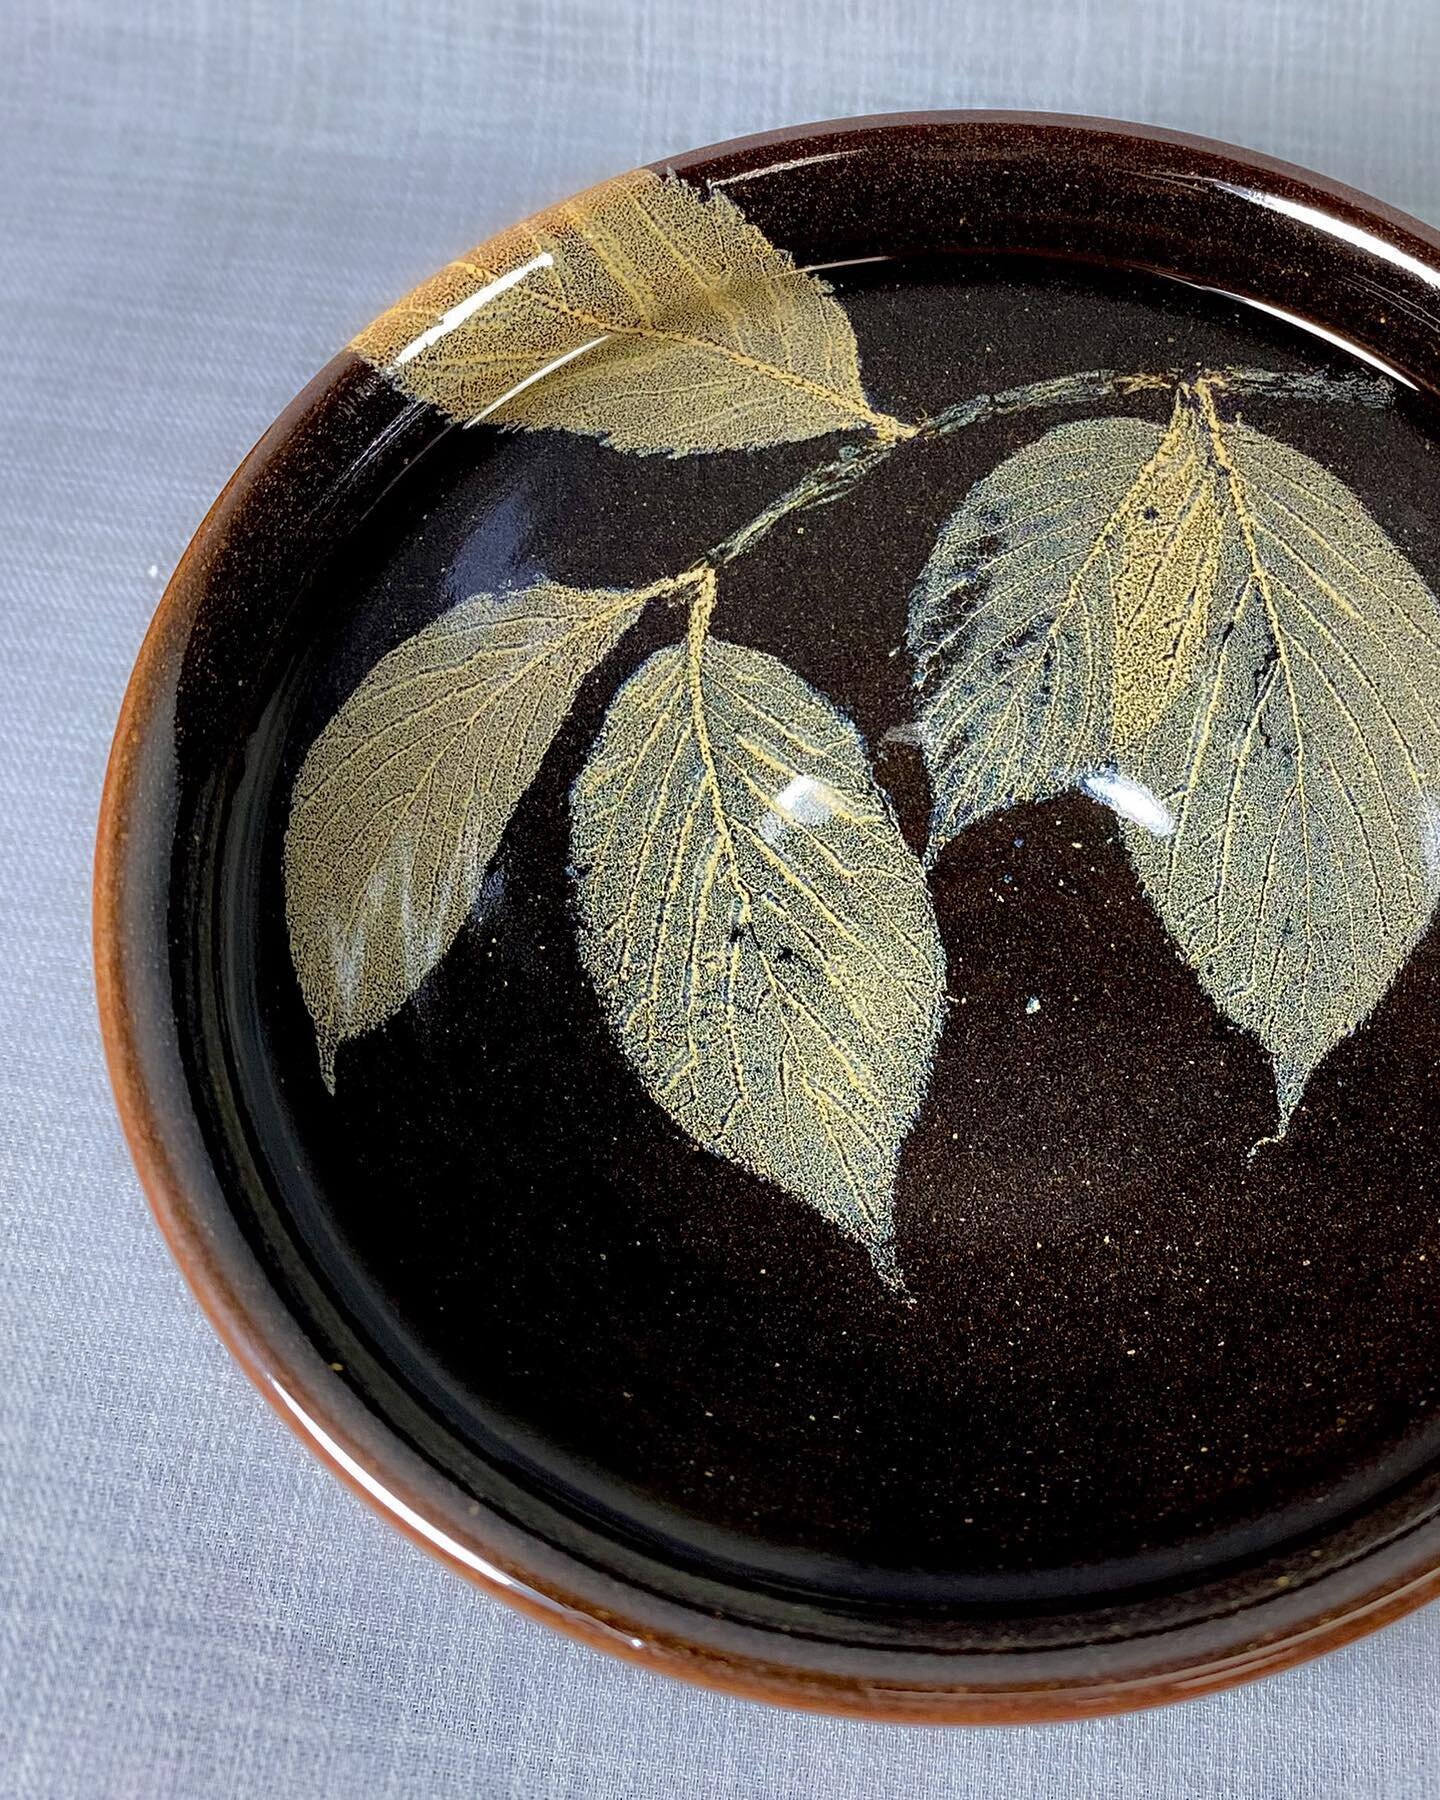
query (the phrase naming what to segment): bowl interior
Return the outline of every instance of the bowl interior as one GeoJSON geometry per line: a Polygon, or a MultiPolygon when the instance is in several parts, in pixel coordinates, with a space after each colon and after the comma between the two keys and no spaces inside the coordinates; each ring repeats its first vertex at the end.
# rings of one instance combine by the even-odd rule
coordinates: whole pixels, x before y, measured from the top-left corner
{"type": "MultiPolygon", "coordinates": [[[[898,840],[928,894],[945,968],[937,1043],[894,1173],[892,1270],[868,1243],[659,1102],[586,946],[585,858],[574,796],[621,689],[688,634],[684,605],[653,604],[579,683],[450,944],[383,1021],[340,1043],[328,1086],[287,916],[287,831],[311,750],[378,664],[476,595],[639,589],[694,561],[844,447],[838,435],[681,456],[629,454],[572,430],[461,429],[350,354],[333,369],[188,565],[137,763],[158,805],[131,837],[129,934],[150,955],[151,1058],[169,1058],[165,1108],[256,1295],[245,1306],[284,1318],[440,1512],[463,1507],[643,1597],[852,1659],[1025,1651],[1056,1667],[1099,1639],[1189,1627],[1325,1578],[1427,1517],[1440,1429],[1440,1125],[1429,1099],[1440,1034],[1440,937],[1422,922],[1353,1030],[1313,1062],[1288,1125],[1277,1133],[1278,1058],[1157,907],[1106,757],[1088,775],[971,815],[923,860],[943,795],[911,599],[954,516],[970,505],[982,607],[1006,558],[1031,553],[995,481],[1057,428],[1166,434],[1182,392],[1236,367],[1277,377],[1213,388],[1225,433],[1258,432],[1327,472],[1432,594],[1440,591],[1430,369],[1357,272],[1403,287],[1407,272],[1253,196],[1198,152],[1128,140],[1098,221],[1085,182],[1105,160],[1093,137],[960,127],[851,133],[828,166],[787,146],[717,154],[683,171],[701,193],[711,180],[804,266],[820,266],[853,331],[869,403],[913,423],[980,396],[1102,370],[1161,379],[1019,409],[901,445],[831,505],[795,515],[722,572],[711,636],[780,662],[856,732],[898,840]],[[1312,278],[1299,311],[1281,276],[1301,256],[1312,278]]],[[[1394,788],[1343,761],[1343,732],[1319,722],[1339,805],[1383,827],[1394,788]]],[[[1376,680],[1340,643],[1328,679],[1363,696],[1376,680]]],[[[984,645],[965,616],[987,679],[1009,679],[1017,649],[984,645]]],[[[1364,534],[1340,608],[1368,604],[1364,534]]]]}

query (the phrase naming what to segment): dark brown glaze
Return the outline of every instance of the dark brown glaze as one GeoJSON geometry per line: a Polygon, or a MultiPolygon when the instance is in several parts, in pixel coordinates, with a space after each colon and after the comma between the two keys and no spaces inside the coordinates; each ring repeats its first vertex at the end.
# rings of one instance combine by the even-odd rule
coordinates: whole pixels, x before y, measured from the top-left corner
{"type": "MultiPolygon", "coordinates": [[[[292,1426],[410,1533],[501,1595],[620,1653],[748,1694],[882,1717],[996,1719],[1070,1716],[1197,1693],[1313,1653],[1429,1596],[1437,1552],[1432,1279],[1439,1152],[1427,1106],[1435,948],[1424,943],[1373,1021],[1320,1070],[1284,1160],[1244,1163],[1270,1116],[1265,1058],[1204,1000],[1138,894],[1105,815],[1079,799],[1004,814],[945,853],[934,886],[957,1002],[927,1106],[905,1151],[896,1218],[913,1306],[880,1292],[865,1259],[812,1216],[667,1130],[618,1061],[576,964],[566,891],[565,793],[615,682],[676,628],[659,614],[585,692],[505,841],[506,901],[478,916],[412,1007],[343,1056],[338,1099],[324,1095],[284,947],[276,868],[285,797],[304,746],[375,656],[461,594],[535,572],[594,582],[641,581],[701,548],[817,460],[815,447],[641,466],[575,440],[448,434],[353,357],[340,357],[274,428],[201,527],[148,639],[116,738],[97,863],[97,955],[108,1052],[133,1149],[171,1245],[227,1342],[292,1426]],[[1027,993],[1055,1002],[1018,1027],[1027,993]]],[[[1198,289],[1271,299],[1435,390],[1431,234],[1310,177],[1162,133],[968,116],[823,127],[698,154],[674,167],[720,186],[803,262],[908,261],[841,277],[874,396],[901,414],[1077,367],[1238,360],[1338,370],[1348,359],[1198,289]]],[[[886,657],[935,528],[970,483],[1040,428],[1013,420],[894,463],[860,495],[736,569],[725,632],[783,656],[860,725],[913,842],[923,839],[928,794],[914,753],[885,739],[910,717],[903,666],[886,657]],[[816,625],[817,595],[846,599],[816,625]]],[[[1265,424],[1354,483],[1432,584],[1426,399],[1377,416],[1271,404],[1265,424]]]]}

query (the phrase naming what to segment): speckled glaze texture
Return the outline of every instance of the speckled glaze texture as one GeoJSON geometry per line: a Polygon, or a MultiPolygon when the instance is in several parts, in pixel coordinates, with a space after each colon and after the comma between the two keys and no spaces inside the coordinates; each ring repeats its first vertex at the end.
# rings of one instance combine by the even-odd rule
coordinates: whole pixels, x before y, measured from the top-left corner
{"type": "Polygon", "coordinates": [[[163,1231],[218,1332],[287,1423],[374,1507],[480,1586],[578,1637],[667,1673],[785,1704],[914,1721],[1036,1721],[1159,1703],[1264,1674],[1374,1628],[1440,1587],[1440,1129],[1433,1112],[1440,935],[1416,928],[1381,985],[1296,1077],[1237,1004],[1222,1012],[1142,886],[1115,813],[1066,781],[937,834],[935,757],[918,730],[906,608],[960,503],[1062,419],[1092,420],[1097,445],[1210,428],[1216,482],[1241,419],[1352,493],[1420,595],[1440,591],[1434,472],[1440,366],[1440,242],[1422,226],[1304,172],[1160,131],[1053,118],[955,113],[814,126],[694,153],[658,171],[731,203],[799,267],[824,270],[858,344],[870,462],[727,560],[697,628],[695,569],[838,449],[792,411],[761,446],[650,456],[643,415],[614,436],[461,428],[353,350],[336,357],[249,456],[195,537],[148,636],[118,730],[99,826],[96,955],[105,1044],[127,1134],[163,1231]],[[618,689],[699,649],[713,609],[716,633],[791,673],[868,757],[887,845],[934,926],[935,1021],[910,1064],[880,1225],[803,1168],[779,1180],[761,1149],[718,1155],[696,1108],[660,1107],[607,1001],[605,961],[586,935],[585,771],[618,689]],[[372,1008],[346,1039],[297,979],[293,814],[314,746],[369,673],[462,601],[545,583],[575,595],[654,594],[573,692],[491,856],[482,897],[401,1003],[372,1008]],[[1088,370],[1166,378],[1092,382],[1077,412],[984,404],[955,431],[916,434],[904,423],[1088,370]],[[1265,370],[1226,389],[1203,371],[1265,370]]]}

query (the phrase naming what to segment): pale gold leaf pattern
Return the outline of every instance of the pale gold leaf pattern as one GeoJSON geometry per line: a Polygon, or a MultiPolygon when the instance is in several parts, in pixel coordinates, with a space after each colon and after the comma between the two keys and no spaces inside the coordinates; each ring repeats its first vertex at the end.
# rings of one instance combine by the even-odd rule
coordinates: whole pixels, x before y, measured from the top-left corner
{"type": "Polygon", "coordinates": [[[1154,454],[1102,530],[1103,560],[1111,581],[1115,637],[1113,732],[1117,751],[1143,740],[1192,674],[1208,623],[1225,520],[1223,488],[1198,411],[1188,390],[1178,393],[1171,421],[1154,454]]]}
{"type": "Polygon", "coordinates": [[[943,529],[911,600],[910,635],[920,702],[920,733],[935,796],[931,854],[971,823],[1001,809],[1056,793],[1112,760],[1118,593],[1140,592],[1126,538],[1149,539],[1143,515],[1151,491],[1165,486],[1166,433],[1142,420],[1113,418],[1061,425],[1014,455],[976,485],[943,529]]]}
{"type": "Polygon", "coordinates": [[[943,1011],[943,954],[924,877],[870,771],[862,742],[850,724],[788,668],[768,655],[702,636],[655,654],[621,691],[572,796],[573,840],[582,922],[582,953],[621,1044],[650,1093],[694,1140],[796,1194],[868,1248],[882,1274],[893,1280],[892,1193],[900,1146],[923,1100],[943,1011]]]}
{"type": "Polygon", "coordinates": [[[386,369],[404,390],[458,419],[592,435],[622,450],[673,455],[757,447],[857,429],[892,438],[912,429],[870,407],[861,384],[855,336],[843,309],[823,282],[801,271],[723,195],[704,196],[683,182],[643,170],[603,184],[491,239],[394,306],[354,341],[353,349],[386,369]]]}
{"type": "Polygon", "coordinates": [[[586,676],[612,648],[657,588],[643,591],[581,590],[548,583],[510,594],[478,596],[452,609],[384,657],[349,697],[312,746],[297,778],[285,842],[286,910],[292,957],[315,1028],[323,1075],[333,1089],[336,1046],[382,1022],[409,998],[450,945],[473,904],[503,831],[586,676]]]}
{"type": "Polygon", "coordinates": [[[1162,918],[1220,1008],[1260,1038],[1274,1061],[1282,1131],[1319,1060],[1374,1009],[1428,923],[1435,903],[1440,832],[1440,615],[1422,578],[1350,491],[1311,458],[1242,424],[1221,423],[1211,387],[1201,382],[1192,397],[1224,489],[1225,529],[1210,628],[1191,690],[1164,717],[1136,761],[1136,773],[1164,796],[1176,819],[1173,834],[1158,837],[1127,826],[1130,854],[1162,918]]]}

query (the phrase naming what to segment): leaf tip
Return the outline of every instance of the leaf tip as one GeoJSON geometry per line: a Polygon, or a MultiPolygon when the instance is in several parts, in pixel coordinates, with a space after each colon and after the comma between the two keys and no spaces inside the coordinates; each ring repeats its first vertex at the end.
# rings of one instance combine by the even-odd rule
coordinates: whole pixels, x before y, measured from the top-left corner
{"type": "Polygon", "coordinates": [[[1260,1137],[1251,1146],[1245,1159],[1251,1163],[1262,1148],[1280,1144],[1286,1137],[1292,1117],[1301,1100],[1310,1072],[1310,1066],[1282,1057],[1276,1057],[1273,1062],[1277,1109],[1276,1127],[1273,1133],[1260,1137]]]}
{"type": "Polygon", "coordinates": [[[1282,1057],[1275,1060],[1275,1080],[1277,1100],[1277,1138],[1284,1136],[1303,1095],[1311,1070],[1310,1066],[1282,1057]]]}
{"type": "Polygon", "coordinates": [[[1283,1141],[1284,1131],[1283,1125],[1277,1133],[1264,1135],[1256,1139],[1250,1146],[1246,1153],[1246,1164],[1253,1163],[1260,1151],[1264,1148],[1277,1145],[1283,1141]]]}
{"type": "Polygon", "coordinates": [[[890,1236],[882,1240],[872,1239],[867,1245],[875,1272],[884,1286],[899,1299],[910,1305],[916,1304],[909,1292],[898,1260],[894,1238],[890,1236]]]}
{"type": "Polygon", "coordinates": [[[328,1093],[334,1098],[336,1090],[336,1055],[338,1047],[338,1040],[333,1032],[327,1029],[319,1029],[317,1033],[317,1051],[321,1078],[328,1093]]]}

